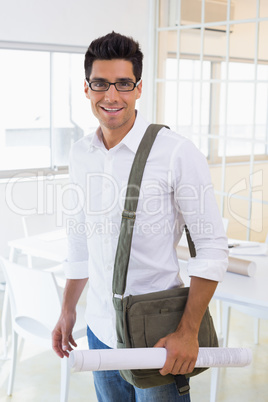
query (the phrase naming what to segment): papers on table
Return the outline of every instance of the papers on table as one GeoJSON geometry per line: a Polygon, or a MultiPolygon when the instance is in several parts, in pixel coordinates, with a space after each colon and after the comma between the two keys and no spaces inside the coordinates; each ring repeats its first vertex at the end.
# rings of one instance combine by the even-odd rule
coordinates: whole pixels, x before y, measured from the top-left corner
{"type": "Polygon", "coordinates": [[[242,241],[232,240],[234,241],[229,241],[228,246],[229,244],[229,249],[230,255],[246,255],[250,256],[267,255],[267,244],[265,243],[252,242],[242,241]]]}

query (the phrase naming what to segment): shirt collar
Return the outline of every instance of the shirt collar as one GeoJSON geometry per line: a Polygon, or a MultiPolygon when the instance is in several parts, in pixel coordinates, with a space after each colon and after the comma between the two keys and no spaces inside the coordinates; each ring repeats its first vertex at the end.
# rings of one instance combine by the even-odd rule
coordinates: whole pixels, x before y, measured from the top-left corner
{"type": "Polygon", "coordinates": [[[91,139],[90,144],[90,150],[93,150],[93,148],[106,149],[104,145],[103,140],[102,132],[100,127],[98,127],[94,133],[91,139]]]}
{"type": "Polygon", "coordinates": [[[122,139],[121,143],[125,145],[127,147],[134,153],[136,153],[141,140],[149,124],[142,116],[137,110],[136,112],[136,118],[133,126],[126,136],[122,139]]]}
{"type": "MultiPolygon", "coordinates": [[[[131,129],[118,145],[118,147],[124,145],[128,148],[134,153],[136,153],[140,142],[149,124],[141,115],[137,110],[136,112],[136,118],[133,126],[131,129]]],[[[103,138],[101,129],[99,126],[94,133],[91,139],[90,144],[90,150],[94,150],[92,149],[95,148],[103,149],[107,151],[105,146],[103,142],[103,138]]]]}

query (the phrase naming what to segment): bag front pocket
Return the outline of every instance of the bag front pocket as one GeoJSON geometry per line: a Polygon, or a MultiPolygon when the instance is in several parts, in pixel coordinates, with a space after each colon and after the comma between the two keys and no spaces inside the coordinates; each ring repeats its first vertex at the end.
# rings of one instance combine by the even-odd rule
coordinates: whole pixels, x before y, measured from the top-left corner
{"type": "Polygon", "coordinates": [[[146,347],[153,347],[159,340],[159,339],[164,337],[174,332],[177,328],[183,314],[183,311],[177,311],[175,312],[168,312],[157,314],[147,315],[144,317],[145,337],[146,347]]]}
{"type": "Polygon", "coordinates": [[[144,347],[153,347],[159,339],[175,331],[182,316],[187,299],[187,297],[183,295],[182,297],[173,297],[164,299],[152,300],[134,301],[133,304],[129,305],[127,309],[125,318],[127,323],[128,333],[130,340],[131,347],[141,348],[144,347]]]}

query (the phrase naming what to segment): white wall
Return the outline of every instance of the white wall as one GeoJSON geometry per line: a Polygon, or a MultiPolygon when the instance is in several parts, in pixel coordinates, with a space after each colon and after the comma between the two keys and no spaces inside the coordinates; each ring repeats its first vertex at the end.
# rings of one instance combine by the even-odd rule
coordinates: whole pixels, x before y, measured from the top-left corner
{"type": "Polygon", "coordinates": [[[143,44],[146,44],[146,37],[145,33],[148,25],[148,1],[140,0],[117,0],[113,1],[107,0],[33,0],[9,0],[0,2],[0,39],[6,41],[15,41],[39,43],[45,43],[69,45],[87,46],[91,40],[112,30],[119,31],[124,34],[136,36],[143,44]]]}
{"type": "MultiPolygon", "coordinates": [[[[113,30],[120,33],[130,36],[139,41],[145,57],[143,78],[144,82],[142,99],[140,103],[140,109],[144,115],[150,118],[150,110],[148,110],[148,95],[152,77],[150,72],[151,56],[150,27],[153,17],[151,10],[151,0],[102,0],[98,1],[84,0],[1,0],[0,5],[0,46],[5,42],[19,42],[78,46],[87,47],[92,40],[113,30]]],[[[8,252],[7,241],[22,236],[21,215],[14,207],[15,203],[26,209],[32,209],[36,206],[37,180],[23,182],[18,180],[13,188],[14,194],[13,205],[6,203],[6,189],[7,183],[0,183],[0,254],[7,256],[8,252]]],[[[62,183],[61,180],[54,183],[62,183]]]]}
{"type": "MultiPolygon", "coordinates": [[[[146,83],[151,87],[148,81],[154,75],[150,73],[151,66],[152,48],[150,36],[150,30],[154,17],[151,9],[153,0],[99,0],[10,0],[6,1],[0,0],[0,47],[2,42],[19,42],[78,46],[87,48],[92,40],[113,30],[120,33],[130,36],[139,41],[144,55],[144,72],[143,77],[146,90],[146,83]]],[[[140,104],[143,114],[147,114],[147,95],[149,91],[144,91],[140,104]]]]}

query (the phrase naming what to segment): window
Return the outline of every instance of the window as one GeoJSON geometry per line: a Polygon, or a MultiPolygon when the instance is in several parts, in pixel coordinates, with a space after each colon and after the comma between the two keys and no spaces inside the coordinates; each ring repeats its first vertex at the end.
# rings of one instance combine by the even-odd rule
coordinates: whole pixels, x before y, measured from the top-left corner
{"type": "Polygon", "coordinates": [[[268,49],[267,45],[268,27],[268,2],[264,0],[235,0],[156,0],[157,20],[156,42],[157,54],[157,68],[155,76],[156,95],[153,109],[155,121],[169,126],[181,134],[191,139],[207,157],[220,210],[223,216],[229,219],[229,237],[264,241],[268,232],[268,193],[264,184],[268,179],[268,49]]]}
{"type": "Polygon", "coordinates": [[[12,176],[16,172],[34,171],[42,169],[46,172],[67,171],[69,152],[71,144],[97,126],[97,122],[91,112],[90,104],[84,96],[83,87],[84,72],[83,70],[84,54],[74,53],[28,50],[0,49],[0,111],[1,115],[0,130],[0,173],[2,177],[12,176]]]}

